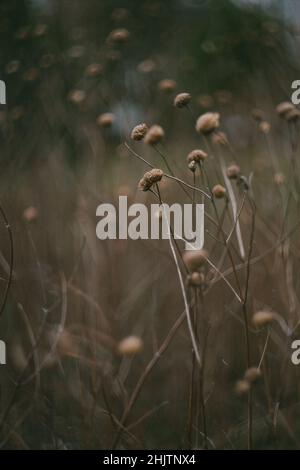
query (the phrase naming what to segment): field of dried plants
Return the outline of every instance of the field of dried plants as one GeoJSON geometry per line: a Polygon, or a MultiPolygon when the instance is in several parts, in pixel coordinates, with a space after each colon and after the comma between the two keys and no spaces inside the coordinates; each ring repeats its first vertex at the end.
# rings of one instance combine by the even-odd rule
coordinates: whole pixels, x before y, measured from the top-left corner
{"type": "Polygon", "coordinates": [[[195,2],[195,10],[186,13],[184,2],[115,2],[73,2],[49,0],[44,10],[23,1],[1,2],[1,77],[7,84],[7,106],[0,109],[1,220],[0,239],[0,337],[7,345],[7,364],[0,366],[0,449],[298,449],[300,445],[300,368],[291,363],[293,339],[300,339],[300,238],[299,110],[290,102],[290,84],[298,69],[290,48],[297,31],[260,9],[243,9],[230,2],[195,2]],[[203,251],[185,251],[182,240],[99,240],[96,236],[96,207],[105,201],[117,205],[120,194],[128,196],[128,203],[205,203],[205,242],[203,251]]]}

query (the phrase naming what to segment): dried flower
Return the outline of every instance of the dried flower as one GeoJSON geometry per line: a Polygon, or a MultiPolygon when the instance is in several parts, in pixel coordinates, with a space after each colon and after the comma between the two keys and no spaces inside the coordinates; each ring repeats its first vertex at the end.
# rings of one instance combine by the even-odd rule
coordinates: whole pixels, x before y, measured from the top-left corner
{"type": "Polygon", "coordinates": [[[183,260],[190,272],[193,272],[203,265],[208,257],[208,253],[204,250],[188,250],[183,253],[183,260]]]}
{"type": "Polygon", "coordinates": [[[178,108],[182,108],[188,105],[191,100],[191,95],[188,93],[184,92],[177,95],[174,100],[174,106],[178,108]]]}
{"type": "Polygon", "coordinates": [[[115,118],[114,114],[110,113],[102,113],[97,119],[97,123],[100,127],[107,128],[112,126],[115,120],[115,118]]]}
{"type": "Polygon", "coordinates": [[[111,43],[122,43],[127,42],[128,38],[129,40],[130,35],[129,31],[126,29],[122,28],[120,29],[112,30],[108,37],[108,42],[111,43]]]}
{"type": "Polygon", "coordinates": [[[84,90],[72,90],[69,94],[69,100],[74,104],[79,105],[83,103],[86,98],[86,94],[84,90]]]}
{"type": "Polygon", "coordinates": [[[189,170],[193,172],[194,173],[196,171],[197,165],[195,161],[193,159],[192,161],[188,163],[188,166],[189,170]]]}
{"type": "Polygon", "coordinates": [[[212,96],[207,94],[202,94],[204,95],[200,95],[197,100],[200,106],[207,109],[207,108],[211,108],[213,105],[214,101],[212,96]]]}
{"type": "Polygon", "coordinates": [[[208,154],[200,149],[195,149],[189,153],[187,157],[187,161],[190,162],[195,161],[193,162],[199,163],[200,161],[204,161],[208,156],[208,154]]]}
{"type": "Polygon", "coordinates": [[[212,137],[212,140],[213,144],[218,145],[226,146],[229,144],[228,139],[226,133],[222,132],[218,131],[220,132],[215,132],[212,137]]]}
{"type": "Polygon", "coordinates": [[[102,65],[98,63],[93,63],[89,65],[88,66],[86,69],[86,75],[89,77],[96,77],[100,75],[102,73],[103,69],[102,65]]]}
{"type": "Polygon", "coordinates": [[[295,109],[295,106],[290,102],[281,102],[276,108],[276,110],[279,116],[284,117],[290,111],[295,109]]]}
{"type": "Polygon", "coordinates": [[[143,347],[143,343],[142,339],[136,336],[133,335],[131,336],[126,337],[119,342],[117,349],[118,349],[118,353],[125,356],[132,356],[136,354],[141,351],[143,347]]]}
{"type": "Polygon", "coordinates": [[[165,134],[163,129],[161,126],[157,125],[152,125],[146,134],[145,137],[145,143],[152,145],[159,143],[164,137],[165,134]]]}
{"type": "Polygon", "coordinates": [[[285,114],[285,119],[289,122],[295,122],[299,119],[300,115],[300,111],[298,109],[294,108],[295,109],[292,109],[285,114]]]}
{"type": "Polygon", "coordinates": [[[199,273],[198,270],[187,276],[188,285],[195,286],[195,287],[203,285],[204,281],[205,281],[205,277],[203,273],[199,273]]]}
{"type": "Polygon", "coordinates": [[[263,121],[264,117],[264,113],[261,109],[257,108],[254,108],[251,113],[252,117],[255,121],[259,121],[257,122],[263,121]]]}
{"type": "Polygon", "coordinates": [[[227,167],[226,174],[227,172],[227,177],[230,179],[237,179],[240,174],[241,171],[239,166],[238,165],[234,163],[227,167]]]}
{"type": "Polygon", "coordinates": [[[138,187],[140,190],[144,191],[148,191],[152,186],[154,184],[158,182],[162,179],[163,175],[163,171],[160,169],[155,169],[157,168],[153,169],[148,172],[146,172],[139,182],[138,187]]]}
{"type": "Polygon", "coordinates": [[[223,198],[226,194],[226,188],[219,184],[216,184],[212,189],[212,193],[214,197],[218,199],[223,198]]]}
{"type": "Polygon", "coordinates": [[[138,141],[142,140],[145,136],[148,130],[148,128],[146,124],[145,123],[141,123],[141,124],[136,125],[133,129],[131,133],[131,139],[137,141],[138,141]]]}
{"type": "Polygon", "coordinates": [[[274,180],[275,184],[280,185],[284,184],[286,180],[285,175],[282,173],[279,172],[274,175],[274,180]]]}
{"type": "Polygon", "coordinates": [[[156,66],[155,62],[151,59],[147,59],[138,64],[137,69],[140,73],[147,74],[148,74],[154,71],[156,67],[156,66]]]}
{"type": "Polygon", "coordinates": [[[212,132],[218,128],[219,126],[220,113],[209,112],[200,116],[197,120],[196,125],[196,129],[198,133],[208,134],[212,132]]]}
{"type": "Polygon", "coordinates": [[[235,390],[238,395],[243,395],[249,392],[250,388],[250,383],[246,380],[238,380],[235,386],[235,390]]]}
{"type": "Polygon", "coordinates": [[[259,125],[259,129],[262,133],[267,134],[270,132],[271,126],[267,121],[261,121],[259,125]]]}
{"type": "Polygon", "coordinates": [[[159,90],[168,93],[174,91],[177,86],[177,83],[172,79],[162,79],[158,84],[158,86],[159,90]]]}
{"type": "Polygon", "coordinates": [[[274,318],[274,314],[272,312],[268,311],[261,311],[257,312],[253,315],[252,320],[253,325],[258,328],[263,327],[273,322],[274,318]]]}
{"type": "Polygon", "coordinates": [[[247,369],[244,376],[244,379],[250,383],[253,383],[258,380],[261,376],[261,372],[259,368],[255,367],[251,367],[247,369]]]}
{"type": "Polygon", "coordinates": [[[33,206],[30,206],[26,208],[23,213],[23,218],[29,223],[35,221],[38,217],[39,213],[37,208],[33,206]]]}

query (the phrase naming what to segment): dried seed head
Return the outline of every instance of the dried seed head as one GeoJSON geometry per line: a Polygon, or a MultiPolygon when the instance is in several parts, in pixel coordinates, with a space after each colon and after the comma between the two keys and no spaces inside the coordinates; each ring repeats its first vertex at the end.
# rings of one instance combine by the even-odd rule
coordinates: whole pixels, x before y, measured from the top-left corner
{"type": "Polygon", "coordinates": [[[285,175],[282,173],[279,172],[274,175],[274,180],[275,184],[280,185],[284,184],[286,180],[285,175]]]}
{"type": "Polygon", "coordinates": [[[72,90],[69,95],[69,100],[74,104],[78,105],[82,104],[85,100],[86,98],[86,94],[84,90],[72,90]]]}
{"type": "Polygon", "coordinates": [[[208,257],[208,253],[204,250],[188,250],[183,253],[183,260],[187,267],[190,272],[193,272],[203,265],[208,257]]]}
{"type": "Polygon", "coordinates": [[[195,149],[189,153],[187,157],[187,161],[190,162],[195,161],[193,162],[199,163],[200,161],[204,161],[208,156],[208,154],[200,149],[195,149]]]}
{"type": "Polygon", "coordinates": [[[252,318],[252,322],[255,327],[260,328],[265,326],[273,322],[274,318],[274,314],[272,312],[268,311],[259,311],[254,314],[252,318]]]}
{"type": "Polygon", "coordinates": [[[299,119],[300,115],[300,111],[298,109],[294,108],[295,109],[292,109],[285,114],[285,119],[289,122],[295,122],[299,119]]]}
{"type": "Polygon", "coordinates": [[[142,339],[136,336],[132,335],[125,338],[119,342],[117,349],[119,354],[126,356],[132,356],[136,354],[141,351],[143,347],[143,343],[142,339]]]}
{"type": "Polygon", "coordinates": [[[102,73],[103,69],[102,65],[98,63],[93,63],[89,65],[88,66],[86,69],[86,75],[89,77],[96,77],[100,75],[102,73]]]}
{"type": "Polygon", "coordinates": [[[188,105],[191,100],[191,95],[188,93],[184,92],[177,95],[174,100],[174,106],[178,108],[182,108],[188,105]]]}
{"type": "Polygon", "coordinates": [[[97,119],[97,123],[99,127],[106,128],[111,127],[115,121],[115,117],[113,113],[102,113],[97,119]]]}
{"type": "Polygon", "coordinates": [[[227,167],[227,168],[226,172],[229,179],[237,179],[240,174],[241,171],[239,165],[238,165],[234,163],[227,167]]]}
{"type": "Polygon", "coordinates": [[[259,125],[259,129],[262,133],[267,134],[270,132],[271,128],[271,126],[269,122],[265,121],[261,121],[259,125]]]}
{"type": "Polygon", "coordinates": [[[131,139],[137,141],[138,141],[142,140],[145,136],[148,130],[148,128],[146,124],[144,123],[142,123],[134,127],[131,133],[131,139]]]}
{"type": "Polygon", "coordinates": [[[214,186],[212,190],[212,193],[214,197],[219,199],[223,198],[226,194],[226,189],[222,185],[218,184],[214,186]]]}
{"type": "Polygon", "coordinates": [[[291,102],[281,102],[276,108],[277,114],[282,117],[286,117],[284,116],[290,111],[296,108],[295,107],[291,102]]]}
{"type": "Polygon", "coordinates": [[[174,91],[177,86],[177,83],[172,79],[162,79],[158,84],[158,86],[159,90],[168,93],[174,91]]]}
{"type": "Polygon", "coordinates": [[[193,172],[194,173],[196,171],[197,165],[195,161],[193,159],[192,161],[188,163],[188,166],[189,170],[193,172]]]}
{"type": "Polygon", "coordinates": [[[200,116],[197,120],[196,125],[196,129],[198,133],[208,134],[212,132],[218,128],[219,126],[220,113],[209,112],[200,116]]]}
{"type": "Polygon", "coordinates": [[[147,59],[138,64],[137,69],[140,73],[147,74],[148,74],[154,71],[156,67],[156,66],[155,62],[151,59],[147,59]]]}
{"type": "Polygon", "coordinates": [[[263,121],[264,117],[264,113],[261,109],[257,108],[254,108],[251,113],[252,117],[255,121],[259,121],[257,122],[263,121]]]}
{"type": "Polygon", "coordinates": [[[235,386],[235,390],[238,395],[243,395],[248,393],[250,389],[250,383],[246,380],[241,380],[237,381],[235,386]]]}
{"type": "Polygon", "coordinates": [[[38,210],[37,208],[33,206],[30,206],[24,210],[23,214],[23,218],[29,223],[34,221],[38,218],[39,214],[38,210]]]}
{"type": "Polygon", "coordinates": [[[165,135],[164,131],[162,127],[158,125],[152,125],[146,134],[144,142],[150,145],[153,145],[158,143],[163,139],[165,135]]]}
{"type": "Polygon", "coordinates": [[[143,191],[147,191],[151,188],[153,184],[157,183],[161,180],[163,176],[163,172],[161,169],[157,169],[155,168],[144,174],[143,178],[139,181],[138,188],[143,191]]]}
{"type": "Polygon", "coordinates": [[[205,277],[203,273],[199,273],[198,270],[187,276],[188,285],[195,286],[195,287],[203,285],[204,281],[205,281],[205,277]]]}
{"type": "Polygon", "coordinates": [[[123,28],[120,29],[112,30],[108,37],[108,39],[107,39],[109,43],[123,43],[127,42],[130,36],[130,34],[128,30],[123,28]]]}
{"type": "Polygon", "coordinates": [[[213,134],[212,139],[213,143],[216,145],[218,145],[227,146],[229,143],[227,136],[224,132],[217,132],[213,134]]]}
{"type": "Polygon", "coordinates": [[[261,372],[259,368],[255,367],[251,367],[247,369],[244,376],[244,379],[250,383],[253,383],[258,380],[261,376],[261,372]]]}
{"type": "Polygon", "coordinates": [[[207,94],[202,94],[204,95],[200,95],[197,100],[199,105],[202,107],[207,109],[212,107],[214,101],[212,96],[207,94]]]}

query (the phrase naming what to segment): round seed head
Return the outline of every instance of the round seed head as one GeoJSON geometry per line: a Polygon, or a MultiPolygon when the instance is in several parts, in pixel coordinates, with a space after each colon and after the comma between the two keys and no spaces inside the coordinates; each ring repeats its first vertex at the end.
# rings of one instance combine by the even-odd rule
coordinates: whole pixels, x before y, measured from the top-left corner
{"type": "Polygon", "coordinates": [[[184,92],[177,95],[174,100],[174,106],[178,108],[182,108],[188,105],[191,100],[191,95],[188,93],[184,92]]]}
{"type": "Polygon", "coordinates": [[[280,185],[284,184],[286,180],[285,175],[282,173],[279,172],[274,175],[274,180],[275,184],[280,185]]]}
{"type": "Polygon", "coordinates": [[[276,111],[279,116],[281,117],[285,117],[286,114],[290,111],[295,109],[295,106],[290,102],[282,102],[276,107],[276,111]]]}
{"type": "Polygon", "coordinates": [[[229,144],[227,136],[224,132],[217,132],[213,134],[212,139],[212,140],[215,145],[226,146],[229,144]]]}
{"type": "Polygon", "coordinates": [[[270,132],[271,128],[271,126],[269,122],[265,121],[261,121],[259,125],[259,129],[262,133],[267,134],[270,132]]]}
{"type": "Polygon", "coordinates": [[[137,141],[138,141],[142,140],[145,136],[148,130],[148,128],[146,124],[144,123],[142,123],[134,127],[131,133],[131,139],[137,141]]]}
{"type": "Polygon", "coordinates": [[[86,98],[86,94],[84,90],[72,90],[69,95],[69,100],[74,104],[78,105],[82,104],[85,100],[86,98]]]}
{"type": "Polygon", "coordinates": [[[213,112],[209,112],[200,116],[197,120],[196,125],[196,129],[198,133],[208,134],[214,131],[219,127],[219,123],[220,115],[221,114],[213,112]]]}
{"type": "Polygon", "coordinates": [[[197,165],[195,161],[193,159],[192,161],[188,163],[188,166],[189,170],[193,172],[194,173],[196,171],[197,165]]]}
{"type": "Polygon", "coordinates": [[[285,119],[289,122],[295,122],[299,119],[300,115],[300,113],[298,109],[294,108],[295,109],[292,109],[285,114],[285,119]]]}
{"type": "Polygon", "coordinates": [[[205,277],[203,273],[200,273],[197,271],[189,275],[187,279],[189,284],[190,285],[195,287],[203,285],[204,281],[205,281],[205,277]]]}
{"type": "Polygon", "coordinates": [[[204,161],[208,156],[208,154],[200,149],[195,149],[188,154],[187,159],[187,160],[189,163],[193,161],[197,163],[201,162],[199,161],[204,161]]]}
{"type": "Polygon", "coordinates": [[[174,91],[177,86],[177,83],[172,79],[163,79],[158,83],[158,87],[160,91],[168,93],[174,91]]]}
{"type": "Polygon", "coordinates": [[[156,66],[155,62],[151,59],[147,59],[138,64],[137,69],[140,73],[147,74],[148,74],[154,71],[156,67],[156,66]]]}
{"type": "Polygon", "coordinates": [[[110,113],[102,113],[97,119],[97,125],[103,128],[107,128],[112,126],[115,120],[115,118],[114,114],[110,113]]]}
{"type": "Polygon", "coordinates": [[[29,206],[29,207],[25,209],[23,213],[23,217],[25,220],[25,221],[29,223],[34,221],[38,218],[39,214],[38,210],[37,208],[33,206],[29,206]]]}
{"type": "Polygon", "coordinates": [[[101,64],[97,63],[93,63],[89,65],[88,66],[86,69],[86,75],[89,77],[93,78],[99,76],[103,70],[103,68],[101,64]]]}
{"type": "Polygon", "coordinates": [[[244,379],[250,383],[253,383],[257,381],[261,376],[261,372],[259,368],[255,367],[251,367],[247,369],[244,376],[244,379]]]}
{"type": "Polygon", "coordinates": [[[149,144],[150,145],[154,145],[158,143],[163,139],[165,135],[164,131],[162,127],[158,125],[152,125],[146,134],[145,137],[145,143],[149,144]]]}
{"type": "Polygon", "coordinates": [[[183,260],[189,271],[193,273],[194,272],[203,265],[208,257],[208,253],[204,250],[188,250],[183,253],[183,260]]]}
{"type": "Polygon", "coordinates": [[[124,356],[131,356],[135,355],[141,351],[143,347],[143,343],[142,339],[136,336],[132,335],[125,338],[119,342],[117,349],[119,354],[123,355],[124,356]]]}
{"type": "Polygon", "coordinates": [[[111,43],[119,43],[119,44],[127,42],[130,36],[130,34],[128,30],[124,28],[120,28],[122,29],[118,29],[111,31],[111,32],[108,37],[108,42],[111,43]]]}
{"type": "Polygon", "coordinates": [[[227,168],[226,172],[229,179],[237,179],[240,174],[241,171],[239,165],[238,165],[234,163],[227,167],[227,168]]]}
{"type": "Polygon", "coordinates": [[[274,314],[272,312],[268,311],[259,311],[254,314],[252,318],[252,322],[255,327],[260,328],[265,326],[273,322],[274,318],[274,314]]]}
{"type": "Polygon", "coordinates": [[[235,386],[235,390],[238,395],[243,395],[248,393],[250,389],[250,383],[246,380],[238,380],[235,386]]]}
{"type": "Polygon", "coordinates": [[[218,184],[214,186],[212,190],[212,193],[215,198],[219,199],[223,198],[226,194],[226,190],[225,187],[219,184],[218,184]]]}
{"type": "Polygon", "coordinates": [[[155,169],[157,168],[153,169],[148,172],[146,172],[139,182],[138,187],[139,189],[143,191],[147,191],[151,188],[153,184],[157,183],[161,180],[163,176],[163,171],[160,169],[155,169]]]}

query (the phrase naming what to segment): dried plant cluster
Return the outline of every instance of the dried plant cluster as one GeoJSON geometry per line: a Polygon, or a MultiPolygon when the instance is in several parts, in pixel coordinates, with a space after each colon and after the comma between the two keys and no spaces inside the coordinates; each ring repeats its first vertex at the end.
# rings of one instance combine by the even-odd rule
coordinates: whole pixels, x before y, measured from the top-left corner
{"type": "MultiPolygon", "coordinates": [[[[197,73],[191,56],[176,67],[167,55],[147,54],[137,37],[140,27],[133,11],[117,7],[110,13],[107,30],[103,29],[101,44],[89,39],[88,32],[74,26],[64,51],[49,47],[53,26],[43,22],[14,31],[13,39],[23,53],[29,43],[37,53],[22,63],[22,53],[11,57],[4,66],[7,86],[16,94],[6,110],[0,110],[1,141],[3,158],[0,214],[3,222],[0,234],[0,336],[7,344],[8,364],[0,368],[0,448],[121,449],[161,448],[192,449],[299,448],[299,370],[290,362],[292,339],[300,337],[299,242],[300,211],[299,146],[299,110],[291,102],[274,99],[253,105],[245,96],[222,88],[209,92],[199,80],[189,90],[188,80],[197,73]],[[184,242],[175,238],[171,223],[169,240],[97,240],[95,209],[100,202],[116,202],[119,195],[127,195],[129,202],[205,204],[205,247],[199,251],[184,251],[184,242]],[[186,75],[174,74],[179,65],[186,75]],[[20,90],[31,99],[21,101],[20,90]]],[[[141,13],[152,23],[161,14],[156,2],[146,2],[141,13]]],[[[204,41],[200,48],[212,54],[214,44],[204,41]]],[[[268,35],[277,34],[273,23],[269,24],[268,35]]],[[[164,217],[163,210],[158,210],[157,217],[164,217]]]]}

